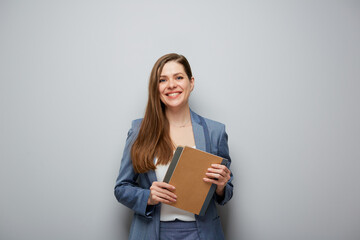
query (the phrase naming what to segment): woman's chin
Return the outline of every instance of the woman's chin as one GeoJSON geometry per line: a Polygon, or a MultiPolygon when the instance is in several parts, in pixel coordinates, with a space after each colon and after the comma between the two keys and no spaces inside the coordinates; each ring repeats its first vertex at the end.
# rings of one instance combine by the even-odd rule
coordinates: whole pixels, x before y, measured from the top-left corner
{"type": "Polygon", "coordinates": [[[165,104],[166,108],[166,109],[174,111],[175,110],[180,110],[189,106],[188,105],[187,103],[182,103],[180,104],[165,104]]]}

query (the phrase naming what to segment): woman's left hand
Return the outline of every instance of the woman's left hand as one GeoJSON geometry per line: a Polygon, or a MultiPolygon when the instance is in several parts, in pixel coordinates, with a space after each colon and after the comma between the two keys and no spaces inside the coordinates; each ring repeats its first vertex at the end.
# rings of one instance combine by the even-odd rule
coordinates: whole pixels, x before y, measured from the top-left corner
{"type": "Polygon", "coordinates": [[[217,164],[211,164],[211,166],[208,170],[206,174],[207,177],[202,179],[206,182],[212,183],[217,185],[216,192],[217,195],[222,196],[224,195],[224,190],[226,185],[230,178],[230,174],[231,172],[225,165],[217,164]]]}

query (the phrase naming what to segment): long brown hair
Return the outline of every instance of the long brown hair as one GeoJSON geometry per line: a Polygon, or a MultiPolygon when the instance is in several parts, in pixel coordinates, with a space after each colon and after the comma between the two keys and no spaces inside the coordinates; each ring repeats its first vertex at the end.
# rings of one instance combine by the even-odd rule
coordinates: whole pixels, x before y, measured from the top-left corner
{"type": "Polygon", "coordinates": [[[154,157],[158,158],[157,164],[166,164],[170,161],[173,154],[174,146],[170,137],[170,129],[168,120],[165,114],[165,106],[160,99],[160,96],[158,88],[160,75],[164,66],[168,62],[173,61],[183,65],[185,72],[190,80],[192,78],[192,74],[190,66],[187,60],[184,56],[174,53],[170,53],[159,58],[154,65],[150,74],[148,91],[149,91],[148,101],[144,117],[141,124],[138,136],[131,149],[131,153],[132,161],[135,172],[142,173],[156,169],[154,162],[154,157]]]}

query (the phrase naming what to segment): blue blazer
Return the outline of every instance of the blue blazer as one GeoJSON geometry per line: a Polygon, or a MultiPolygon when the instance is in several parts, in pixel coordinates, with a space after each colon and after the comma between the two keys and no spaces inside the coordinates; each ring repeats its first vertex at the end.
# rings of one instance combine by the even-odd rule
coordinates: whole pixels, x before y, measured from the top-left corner
{"type": "MultiPolygon", "coordinates": [[[[119,174],[117,178],[114,193],[118,201],[134,211],[134,215],[130,229],[129,240],[155,240],[159,239],[160,213],[160,204],[148,206],[147,203],[150,193],[149,189],[153,182],[157,181],[155,171],[149,171],[145,173],[135,173],[132,165],[131,154],[131,147],[138,134],[142,119],[133,120],[131,129],[129,130],[121,163],[119,174]]],[[[228,148],[227,137],[224,124],[204,118],[191,111],[191,118],[196,148],[220,156],[229,160],[228,167],[229,168],[231,161],[228,148]]],[[[221,198],[215,193],[204,216],[195,215],[196,222],[200,239],[207,240],[219,240],[224,239],[224,235],[215,203],[223,205],[229,201],[233,194],[232,175],[226,186],[224,196],[221,198]]]]}

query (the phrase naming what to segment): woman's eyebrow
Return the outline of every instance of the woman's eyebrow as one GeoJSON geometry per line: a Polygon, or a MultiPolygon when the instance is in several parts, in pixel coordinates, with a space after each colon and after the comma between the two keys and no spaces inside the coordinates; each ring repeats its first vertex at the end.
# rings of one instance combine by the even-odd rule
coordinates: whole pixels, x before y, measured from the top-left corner
{"type": "Polygon", "coordinates": [[[183,73],[182,72],[178,72],[178,73],[173,74],[173,76],[179,75],[183,75],[183,73]]]}
{"type": "MultiPolygon", "coordinates": [[[[179,73],[174,73],[173,76],[179,75],[183,75],[183,73],[181,72],[177,72],[179,73]]],[[[160,77],[169,77],[166,75],[160,75],[160,77]]]]}

